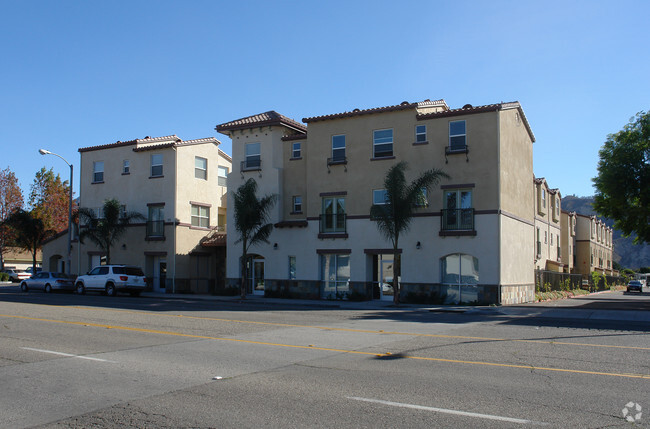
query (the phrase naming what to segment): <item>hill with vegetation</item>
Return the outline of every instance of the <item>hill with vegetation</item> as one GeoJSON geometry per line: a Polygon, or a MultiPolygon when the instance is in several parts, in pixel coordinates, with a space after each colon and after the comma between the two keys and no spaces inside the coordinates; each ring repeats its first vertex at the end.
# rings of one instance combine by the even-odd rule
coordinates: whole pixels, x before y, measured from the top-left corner
{"type": "MultiPolygon", "coordinates": [[[[650,266],[650,245],[646,244],[640,245],[633,244],[633,237],[626,238],[621,235],[620,231],[614,229],[614,254],[613,259],[625,268],[630,268],[635,270],[641,267],[646,267],[650,266]]],[[[562,197],[562,209],[566,211],[574,211],[579,214],[588,216],[597,215],[592,206],[593,201],[593,197],[579,197],[572,195],[562,197]]],[[[609,219],[599,216],[608,226],[613,227],[613,221],[609,219]]]]}

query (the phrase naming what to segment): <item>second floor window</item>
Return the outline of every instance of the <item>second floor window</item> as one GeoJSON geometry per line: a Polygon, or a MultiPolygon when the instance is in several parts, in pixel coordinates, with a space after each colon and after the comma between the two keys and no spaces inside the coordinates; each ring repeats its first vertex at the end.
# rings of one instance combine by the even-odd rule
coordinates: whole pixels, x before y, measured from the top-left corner
{"type": "Polygon", "coordinates": [[[102,161],[97,161],[93,163],[93,182],[97,183],[98,182],[103,182],[104,180],[104,162],[102,161]]]}
{"type": "Polygon", "coordinates": [[[221,186],[227,186],[227,177],[229,170],[228,172],[228,167],[223,166],[219,166],[218,169],[218,185],[221,186]]]}
{"type": "Polygon", "coordinates": [[[332,162],[341,162],[345,161],[346,157],[346,135],[336,135],[332,137],[332,149],[331,153],[332,157],[332,162]]]}
{"type": "Polygon", "coordinates": [[[123,169],[122,174],[126,175],[129,174],[130,174],[130,161],[128,160],[123,160],[123,169]]]}
{"type": "Polygon", "coordinates": [[[385,205],[387,202],[387,191],[384,189],[376,189],[378,190],[373,190],[373,205],[385,205]]]}
{"type": "Polygon", "coordinates": [[[159,177],[163,176],[163,155],[161,154],[152,154],[151,157],[151,177],[159,177]]]}
{"type": "Polygon", "coordinates": [[[209,226],[209,211],[210,211],[209,207],[193,204],[191,206],[191,225],[195,227],[208,228],[209,226]]]}
{"type": "Polygon", "coordinates": [[[321,232],[325,233],[340,232],[346,232],[345,198],[336,197],[332,198],[323,198],[321,220],[321,232]]]}
{"type": "Polygon", "coordinates": [[[292,158],[300,158],[301,156],[301,143],[299,142],[297,142],[292,144],[292,158]]]}
{"type": "Polygon", "coordinates": [[[472,206],[472,190],[447,190],[445,193],[444,207],[442,221],[442,230],[474,230],[474,214],[472,206]]]}
{"type": "Polygon", "coordinates": [[[198,157],[199,156],[195,157],[195,178],[206,180],[207,180],[207,174],[208,162],[206,158],[198,157]]]}
{"type": "Polygon", "coordinates": [[[245,158],[244,165],[245,169],[259,169],[261,166],[261,151],[260,142],[254,143],[247,143],[245,146],[245,158]]]}
{"type": "Polygon", "coordinates": [[[545,208],[546,208],[546,193],[545,189],[542,189],[541,192],[542,207],[545,208]]]}
{"type": "Polygon", "coordinates": [[[153,205],[148,207],[147,234],[147,236],[152,237],[159,237],[164,236],[164,205],[153,205]]]}
{"type": "Polygon", "coordinates": [[[466,147],[466,122],[463,120],[459,121],[453,121],[449,122],[449,146],[451,151],[458,150],[464,150],[466,147]]]}
{"type": "Polygon", "coordinates": [[[382,130],[375,130],[373,133],[373,158],[389,157],[393,157],[393,129],[386,129],[382,130]]]}
{"type": "Polygon", "coordinates": [[[418,143],[422,143],[427,141],[426,130],[426,125],[417,125],[415,128],[415,142],[418,143]]]}

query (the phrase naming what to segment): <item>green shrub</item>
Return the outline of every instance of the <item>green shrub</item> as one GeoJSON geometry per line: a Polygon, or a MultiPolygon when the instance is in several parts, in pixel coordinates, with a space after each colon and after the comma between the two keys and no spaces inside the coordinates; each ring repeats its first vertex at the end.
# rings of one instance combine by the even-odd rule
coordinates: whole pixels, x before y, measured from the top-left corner
{"type": "Polygon", "coordinates": [[[4,282],[9,281],[9,275],[6,273],[0,273],[0,281],[4,282]]]}

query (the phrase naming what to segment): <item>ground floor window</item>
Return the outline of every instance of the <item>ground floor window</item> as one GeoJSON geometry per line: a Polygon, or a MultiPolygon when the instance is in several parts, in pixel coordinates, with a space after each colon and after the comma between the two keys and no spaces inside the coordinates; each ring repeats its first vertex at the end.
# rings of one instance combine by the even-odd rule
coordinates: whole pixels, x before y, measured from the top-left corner
{"type": "Polygon", "coordinates": [[[477,286],[479,279],[479,262],[477,258],[467,254],[455,253],[441,258],[441,282],[446,288],[445,303],[455,304],[462,303],[470,303],[478,301],[478,290],[477,286]]]}
{"type": "Polygon", "coordinates": [[[322,297],[326,299],[341,299],[346,297],[349,292],[350,266],[350,254],[323,254],[321,257],[321,277],[323,281],[323,286],[322,297]]]}

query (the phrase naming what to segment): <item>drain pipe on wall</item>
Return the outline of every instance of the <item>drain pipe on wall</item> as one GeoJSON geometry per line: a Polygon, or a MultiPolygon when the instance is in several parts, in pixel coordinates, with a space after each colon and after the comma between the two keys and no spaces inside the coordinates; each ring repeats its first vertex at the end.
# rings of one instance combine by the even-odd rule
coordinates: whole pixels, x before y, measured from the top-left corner
{"type": "Polygon", "coordinates": [[[177,167],[178,161],[178,154],[176,146],[172,146],[174,153],[174,161],[175,165],[174,174],[174,195],[173,208],[174,206],[173,214],[174,212],[173,221],[173,245],[172,252],[173,250],[172,261],[173,268],[172,287],[172,293],[175,294],[175,290],[176,268],[176,254],[177,236],[176,238],[177,230],[177,183],[178,171],[177,167]]]}

